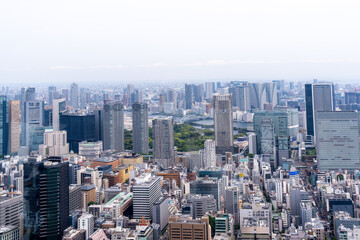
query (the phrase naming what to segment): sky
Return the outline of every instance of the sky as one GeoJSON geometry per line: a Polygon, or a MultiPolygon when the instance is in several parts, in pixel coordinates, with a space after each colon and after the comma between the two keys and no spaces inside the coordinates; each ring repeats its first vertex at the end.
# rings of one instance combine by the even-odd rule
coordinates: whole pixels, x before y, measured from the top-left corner
{"type": "Polygon", "coordinates": [[[348,83],[356,83],[360,78],[360,16],[359,11],[360,1],[354,0],[242,0],[230,1],[194,0],[190,1],[126,0],[61,0],[30,0],[0,0],[0,84],[21,83],[64,83],[73,82],[100,83],[132,83],[136,84],[153,83],[222,81],[237,80],[260,81],[279,79],[291,81],[310,81],[314,78],[321,80],[348,83]]]}

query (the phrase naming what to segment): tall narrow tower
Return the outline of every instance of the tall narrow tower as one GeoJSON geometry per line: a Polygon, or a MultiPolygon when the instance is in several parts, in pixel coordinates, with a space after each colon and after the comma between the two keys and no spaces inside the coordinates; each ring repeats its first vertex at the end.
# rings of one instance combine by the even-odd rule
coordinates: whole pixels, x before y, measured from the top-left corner
{"type": "Polygon", "coordinates": [[[232,99],[231,95],[216,95],[213,97],[214,117],[214,124],[215,136],[216,152],[219,154],[225,154],[225,152],[233,152],[233,120],[232,103],[232,99]]]}
{"type": "Polygon", "coordinates": [[[132,113],[133,135],[133,152],[141,154],[145,153],[149,153],[149,138],[148,117],[148,108],[146,103],[134,103],[132,106],[132,113]]]}

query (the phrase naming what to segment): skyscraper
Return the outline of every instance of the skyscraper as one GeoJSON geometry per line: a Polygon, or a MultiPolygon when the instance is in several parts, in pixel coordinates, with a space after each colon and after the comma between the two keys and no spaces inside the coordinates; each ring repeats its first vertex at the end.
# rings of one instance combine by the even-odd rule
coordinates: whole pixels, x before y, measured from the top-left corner
{"type": "Polygon", "coordinates": [[[104,150],[108,150],[108,149],[120,151],[124,150],[124,107],[122,103],[118,102],[112,102],[104,104],[102,117],[103,117],[102,121],[103,127],[103,135],[102,139],[103,139],[104,150]]]}
{"type": "Polygon", "coordinates": [[[192,108],[193,98],[193,88],[191,84],[185,84],[185,109],[190,109],[192,108]]]}
{"type": "Polygon", "coordinates": [[[213,97],[214,117],[215,143],[216,143],[216,153],[221,154],[225,154],[225,152],[233,152],[233,120],[232,103],[232,99],[231,95],[216,95],[213,97]]]}
{"type": "Polygon", "coordinates": [[[42,162],[37,162],[36,159],[29,158],[28,162],[24,163],[24,226],[26,230],[24,234],[24,239],[61,239],[64,230],[68,227],[69,207],[68,163],[62,161],[61,157],[54,157],[43,160],[42,162]]]}
{"type": "Polygon", "coordinates": [[[152,124],[153,142],[153,147],[154,159],[162,164],[166,168],[173,164],[175,159],[174,146],[174,138],[173,121],[172,117],[161,117],[153,120],[152,124]]]}
{"type": "Polygon", "coordinates": [[[9,101],[9,141],[8,139],[9,147],[9,153],[12,153],[17,152],[20,145],[20,135],[21,131],[20,118],[20,101],[18,100],[16,101],[9,101]]]}
{"type": "Polygon", "coordinates": [[[205,98],[209,100],[211,100],[213,98],[214,88],[214,82],[206,82],[205,85],[205,98]]]}
{"type": "Polygon", "coordinates": [[[79,89],[77,84],[76,83],[72,83],[70,86],[70,104],[74,109],[78,109],[79,107],[79,89]]]}
{"type": "Polygon", "coordinates": [[[359,116],[359,112],[335,111],[317,112],[316,137],[316,145],[318,165],[320,170],[332,170],[336,171],[340,169],[353,170],[360,168],[360,153],[359,146],[360,148],[359,136],[360,138],[359,116]]]}
{"type": "Polygon", "coordinates": [[[25,114],[21,116],[24,122],[23,123],[24,128],[21,128],[21,140],[23,140],[20,145],[28,147],[27,148],[27,152],[31,152],[33,150],[37,150],[38,148],[38,143],[42,144],[41,143],[41,139],[34,139],[36,138],[36,134],[43,128],[43,119],[44,115],[43,112],[44,110],[42,101],[38,101],[34,100],[36,101],[27,101],[25,102],[22,114],[25,114]]]}
{"type": "Polygon", "coordinates": [[[305,84],[305,92],[306,112],[306,116],[307,134],[310,135],[315,136],[316,131],[316,127],[317,111],[334,111],[335,109],[334,87],[332,83],[315,83],[313,84],[305,84]]]}
{"type": "Polygon", "coordinates": [[[250,110],[250,98],[249,87],[246,82],[244,84],[230,88],[229,91],[232,95],[232,102],[233,106],[237,107],[241,110],[239,111],[246,111],[250,110]]]}
{"type": "Polygon", "coordinates": [[[64,98],[62,99],[54,99],[53,101],[52,118],[52,122],[53,130],[55,131],[59,131],[60,129],[60,112],[64,110],[65,110],[66,106],[66,102],[64,98]]]}
{"type": "Polygon", "coordinates": [[[132,113],[133,145],[133,152],[141,154],[144,153],[146,154],[149,153],[149,137],[148,116],[148,108],[146,103],[134,103],[132,106],[132,113]]]}
{"type": "Polygon", "coordinates": [[[53,101],[53,99],[57,98],[56,86],[49,86],[48,89],[48,104],[51,105],[52,105],[53,101]]]}
{"type": "Polygon", "coordinates": [[[67,140],[69,144],[69,150],[73,150],[74,152],[78,153],[79,147],[79,143],[83,141],[87,141],[92,142],[97,141],[96,128],[95,114],[73,113],[68,112],[60,115],[60,130],[66,130],[67,134],[67,140]]]}
{"type": "Polygon", "coordinates": [[[272,104],[273,107],[277,105],[278,103],[278,93],[276,83],[272,82],[272,83],[267,82],[269,83],[249,83],[250,104],[250,107],[254,109],[264,109],[264,104],[269,103],[267,104],[272,104]]]}
{"type": "Polygon", "coordinates": [[[26,138],[26,132],[27,128],[26,123],[27,123],[26,116],[27,115],[26,110],[26,102],[31,101],[35,101],[35,88],[22,88],[21,91],[20,109],[21,113],[21,126],[20,145],[22,146],[26,146],[27,141],[26,138]]]}
{"type": "Polygon", "coordinates": [[[0,155],[4,155],[8,154],[8,146],[9,134],[8,136],[9,130],[9,112],[7,98],[6,96],[0,96],[0,155]]]}

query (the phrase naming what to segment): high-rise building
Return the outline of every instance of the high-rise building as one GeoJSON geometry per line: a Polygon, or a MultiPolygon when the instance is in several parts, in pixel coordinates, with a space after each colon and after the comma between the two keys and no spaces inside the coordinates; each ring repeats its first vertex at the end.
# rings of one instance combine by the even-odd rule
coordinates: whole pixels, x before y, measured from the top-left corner
{"type": "Polygon", "coordinates": [[[232,95],[232,104],[234,107],[238,107],[240,111],[246,111],[250,110],[250,99],[249,86],[245,83],[239,86],[235,86],[229,89],[229,91],[232,95]]]}
{"type": "Polygon", "coordinates": [[[192,108],[193,98],[193,88],[191,84],[185,84],[185,109],[190,109],[192,108]]]}
{"type": "Polygon", "coordinates": [[[161,185],[160,187],[161,177],[157,176],[153,177],[149,174],[136,178],[136,182],[133,188],[133,217],[136,219],[141,219],[143,216],[146,219],[151,219],[153,215],[152,210],[153,212],[153,206],[154,202],[160,198],[161,194],[161,185]]]}
{"type": "Polygon", "coordinates": [[[91,214],[85,213],[81,215],[78,220],[78,228],[81,229],[85,230],[85,234],[86,238],[84,239],[89,239],[89,237],[94,231],[94,221],[95,223],[94,216],[91,214]]]}
{"type": "Polygon", "coordinates": [[[0,156],[2,155],[6,155],[8,154],[9,132],[9,108],[6,96],[0,96],[0,156]]]}
{"type": "Polygon", "coordinates": [[[18,226],[18,227],[22,226],[21,220],[23,211],[23,195],[21,194],[5,191],[0,191],[0,226],[18,226]]]}
{"type": "Polygon", "coordinates": [[[174,103],[175,110],[177,107],[177,94],[176,90],[172,89],[168,89],[166,97],[166,101],[169,102],[174,103]]]}
{"type": "Polygon", "coordinates": [[[162,230],[166,227],[168,223],[168,219],[170,215],[169,210],[169,202],[167,198],[163,196],[164,197],[160,197],[157,201],[155,201],[153,205],[152,218],[152,222],[160,225],[161,230],[162,230]]]}
{"type": "Polygon", "coordinates": [[[193,194],[209,195],[213,195],[219,205],[219,183],[217,179],[199,179],[201,180],[197,180],[190,183],[190,193],[193,194]]]}
{"type": "Polygon", "coordinates": [[[29,101],[35,101],[35,88],[22,88],[21,91],[20,109],[21,113],[21,128],[20,145],[22,146],[26,146],[26,141],[27,143],[26,136],[26,122],[27,124],[26,115],[26,102],[29,101]]]}
{"type": "Polygon", "coordinates": [[[20,144],[21,125],[20,124],[20,101],[16,100],[18,101],[9,101],[9,141],[8,139],[9,147],[9,153],[14,153],[18,151],[20,144]]]}
{"type": "Polygon", "coordinates": [[[204,142],[204,164],[205,168],[216,167],[216,152],[215,141],[209,139],[204,142]]]}
{"type": "Polygon", "coordinates": [[[57,97],[56,86],[49,86],[48,89],[48,96],[47,100],[49,101],[47,101],[49,105],[52,105],[53,103],[53,99],[56,99],[57,97]]]}
{"type": "Polygon", "coordinates": [[[192,205],[192,210],[193,216],[192,214],[193,219],[201,218],[204,214],[210,212],[214,212],[214,214],[217,210],[217,202],[213,195],[189,195],[187,199],[187,203],[188,205],[192,205]]]}
{"type": "Polygon", "coordinates": [[[78,153],[79,145],[80,142],[85,141],[93,142],[97,141],[96,134],[96,127],[95,114],[91,113],[73,113],[67,112],[69,113],[64,113],[60,115],[60,130],[65,130],[67,133],[67,140],[69,144],[69,150],[78,153]]]}
{"type": "Polygon", "coordinates": [[[141,154],[148,154],[149,152],[149,137],[148,116],[148,108],[146,103],[134,103],[132,106],[132,113],[133,145],[133,152],[141,154]]]}
{"type": "Polygon", "coordinates": [[[102,116],[102,129],[103,137],[102,135],[104,150],[115,150],[120,151],[124,150],[124,107],[122,103],[118,102],[113,102],[104,104],[102,116]]]}
{"type": "Polygon", "coordinates": [[[153,147],[154,159],[160,163],[166,168],[173,164],[175,160],[174,143],[174,138],[173,121],[172,117],[161,117],[153,120],[152,124],[153,142],[153,147]]]}
{"type": "Polygon", "coordinates": [[[202,84],[198,84],[198,85],[193,84],[192,86],[193,88],[193,93],[194,101],[197,102],[202,102],[202,101],[204,98],[204,86],[202,84]]]}
{"type": "Polygon", "coordinates": [[[67,135],[66,131],[58,131],[48,130],[50,131],[45,131],[44,136],[44,143],[40,145],[39,146],[39,153],[43,158],[49,156],[59,156],[64,155],[69,153],[69,145],[67,142],[67,135]]]}
{"type": "Polygon", "coordinates": [[[21,145],[27,147],[27,151],[30,152],[33,150],[37,150],[38,148],[39,143],[41,143],[41,138],[40,141],[36,140],[33,139],[36,138],[38,133],[41,132],[41,128],[43,127],[43,118],[44,114],[43,113],[44,110],[42,101],[26,101],[24,105],[23,111],[21,116],[24,122],[23,122],[21,130],[21,141],[22,139],[21,145]]]}
{"type": "Polygon", "coordinates": [[[78,109],[79,107],[79,89],[77,84],[76,83],[72,83],[70,86],[70,104],[74,109],[78,109]]]}
{"type": "Polygon", "coordinates": [[[359,116],[358,112],[337,111],[325,112],[317,112],[316,137],[316,147],[318,166],[320,170],[331,170],[338,171],[339,169],[354,170],[360,168],[360,153],[359,146],[360,148],[359,136],[360,138],[359,116]]]}
{"type": "Polygon", "coordinates": [[[65,111],[66,105],[66,101],[63,97],[62,99],[55,99],[53,100],[52,117],[52,126],[54,131],[59,131],[60,129],[60,114],[64,109],[65,111]]]}
{"type": "Polygon", "coordinates": [[[256,134],[254,133],[249,133],[248,136],[248,141],[249,153],[254,154],[258,153],[257,152],[257,147],[256,134]]]}
{"type": "Polygon", "coordinates": [[[214,88],[214,82],[206,82],[205,85],[205,98],[209,100],[211,100],[213,98],[214,88]]]}
{"type": "Polygon", "coordinates": [[[264,105],[267,104],[271,104],[273,108],[275,106],[278,104],[278,93],[276,83],[271,83],[267,82],[269,83],[249,83],[250,107],[253,109],[264,109],[264,105]]]}
{"type": "MultiPolygon", "coordinates": [[[[254,124],[254,131],[256,135],[257,145],[257,153],[261,153],[263,152],[262,148],[264,147],[261,143],[263,139],[264,132],[262,132],[262,125],[264,124],[264,120],[271,120],[273,126],[274,132],[274,136],[279,136],[284,137],[288,136],[292,137],[296,137],[298,132],[299,125],[298,124],[298,114],[297,110],[291,109],[292,110],[280,111],[281,110],[273,111],[256,111],[253,118],[254,124]]],[[[276,139],[273,139],[273,143],[274,141],[276,139]]]]}
{"type": "Polygon", "coordinates": [[[232,103],[232,99],[231,95],[216,95],[213,97],[214,119],[215,142],[216,144],[216,153],[221,154],[225,154],[225,152],[233,152],[233,120],[232,103]]]}
{"type": "Polygon", "coordinates": [[[81,199],[82,201],[81,185],[71,184],[69,187],[69,213],[71,213],[76,210],[81,210],[82,208],[81,199]]]}
{"type": "Polygon", "coordinates": [[[316,128],[317,112],[320,111],[335,111],[335,106],[334,87],[332,83],[318,83],[316,84],[305,84],[305,91],[306,113],[306,118],[307,134],[310,135],[315,136],[316,132],[316,128]]]}
{"type": "Polygon", "coordinates": [[[29,157],[28,162],[24,163],[24,226],[26,230],[24,234],[24,239],[61,239],[64,231],[68,227],[69,205],[68,162],[63,162],[61,157],[52,157],[46,159],[41,162],[37,162],[36,159],[30,158],[29,157]]]}

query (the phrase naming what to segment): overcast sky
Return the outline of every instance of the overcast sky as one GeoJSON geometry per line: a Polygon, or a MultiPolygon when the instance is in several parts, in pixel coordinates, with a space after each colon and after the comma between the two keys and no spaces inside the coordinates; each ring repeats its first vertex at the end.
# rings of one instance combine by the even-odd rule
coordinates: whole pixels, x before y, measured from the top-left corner
{"type": "Polygon", "coordinates": [[[344,0],[335,1],[329,0],[265,0],[207,1],[197,0],[185,1],[127,0],[97,0],[28,1],[0,0],[0,84],[12,82],[102,82],[137,83],[149,81],[160,82],[172,81],[245,80],[249,81],[280,79],[299,81],[315,79],[341,82],[355,82],[360,80],[360,2],[344,0]]]}

